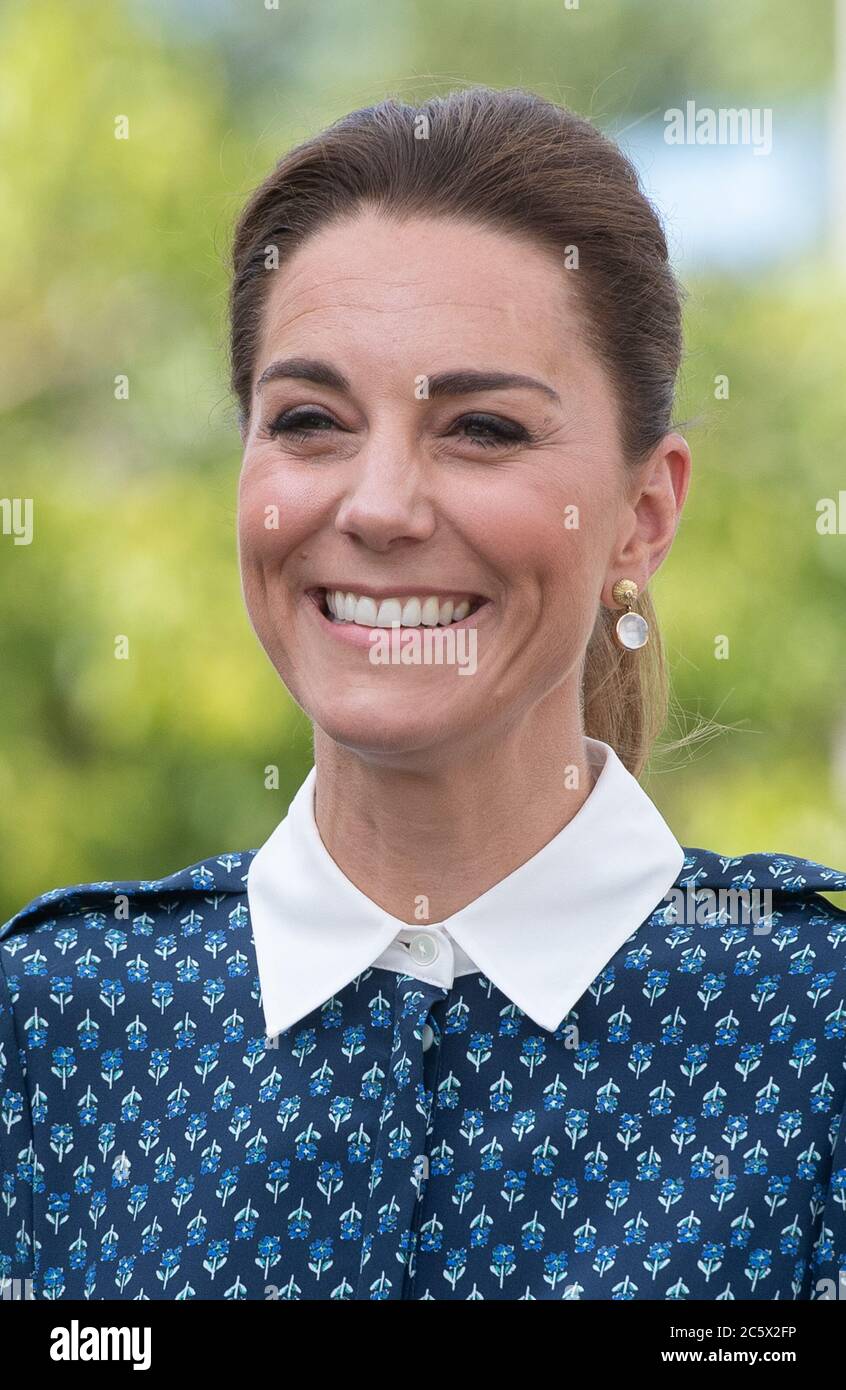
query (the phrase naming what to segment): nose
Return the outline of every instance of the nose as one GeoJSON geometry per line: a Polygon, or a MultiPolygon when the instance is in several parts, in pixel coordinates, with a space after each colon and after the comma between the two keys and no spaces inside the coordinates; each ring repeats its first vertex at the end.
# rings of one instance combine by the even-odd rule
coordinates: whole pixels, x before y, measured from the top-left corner
{"type": "Polygon", "coordinates": [[[371,439],[359,453],[348,476],[348,485],[336,515],[335,524],[338,531],[378,552],[383,552],[403,541],[426,540],[435,530],[435,509],[427,490],[424,464],[407,441],[384,437],[371,439]]]}

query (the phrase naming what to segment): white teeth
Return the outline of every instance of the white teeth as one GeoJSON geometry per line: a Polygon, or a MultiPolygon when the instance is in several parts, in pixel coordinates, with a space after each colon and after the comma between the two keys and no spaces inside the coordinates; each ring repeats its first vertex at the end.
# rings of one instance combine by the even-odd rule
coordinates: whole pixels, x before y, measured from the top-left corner
{"type": "Polygon", "coordinates": [[[367,595],[357,596],[351,592],[324,590],[326,607],[336,621],[354,623],[361,626],[390,628],[399,625],[406,627],[447,625],[461,621],[469,615],[471,605],[468,599],[440,601],[437,596],[401,598],[388,598],[378,601],[367,595]]]}
{"type": "Polygon", "coordinates": [[[386,599],[381,602],[377,613],[376,622],[376,627],[391,627],[394,623],[399,624],[402,616],[402,605],[400,599],[386,599]]]}
{"type": "Polygon", "coordinates": [[[428,626],[434,626],[438,624],[439,616],[439,606],[438,599],[434,596],[426,598],[422,604],[421,619],[421,624],[428,626]]]}
{"type": "Polygon", "coordinates": [[[376,603],[374,599],[368,596],[363,596],[357,599],[355,609],[354,620],[356,624],[366,626],[375,626],[378,612],[376,603]]]}

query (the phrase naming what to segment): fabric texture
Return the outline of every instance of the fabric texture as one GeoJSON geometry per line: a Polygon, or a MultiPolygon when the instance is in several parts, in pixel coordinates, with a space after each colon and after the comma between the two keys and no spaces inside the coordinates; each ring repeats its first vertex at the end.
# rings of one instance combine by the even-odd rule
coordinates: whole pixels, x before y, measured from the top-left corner
{"type": "Polygon", "coordinates": [[[693,916],[669,893],[631,931],[553,1031],[540,1027],[482,971],[458,977],[449,988],[380,967],[369,967],[274,1038],[267,1038],[247,890],[252,853],[221,855],[159,881],[86,885],[47,892],[0,930],[0,1274],[42,1299],[831,1299],[846,1258],[846,915],[819,893],[846,890],[846,874],[790,855],[727,856],[686,848],[675,886],[704,907],[693,916]],[[771,889],[771,910],[763,921],[741,925],[713,904],[712,890],[771,889]]]}

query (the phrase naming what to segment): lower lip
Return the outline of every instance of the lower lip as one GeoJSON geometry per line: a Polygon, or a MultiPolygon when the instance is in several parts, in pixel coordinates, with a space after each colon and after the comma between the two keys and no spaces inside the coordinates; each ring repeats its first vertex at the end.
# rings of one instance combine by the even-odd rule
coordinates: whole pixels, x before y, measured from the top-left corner
{"type": "MultiPolygon", "coordinates": [[[[337,622],[325,616],[316,597],[307,594],[307,601],[317,616],[320,623],[327,633],[339,641],[351,646],[367,648],[371,648],[373,644],[372,633],[384,634],[392,632],[392,628],[364,626],[345,621],[337,622]]],[[[461,621],[444,625],[433,625],[429,630],[439,630],[475,628],[480,614],[490,605],[486,602],[461,621]]],[[[426,624],[415,627],[399,627],[401,633],[426,630],[426,624]]]]}

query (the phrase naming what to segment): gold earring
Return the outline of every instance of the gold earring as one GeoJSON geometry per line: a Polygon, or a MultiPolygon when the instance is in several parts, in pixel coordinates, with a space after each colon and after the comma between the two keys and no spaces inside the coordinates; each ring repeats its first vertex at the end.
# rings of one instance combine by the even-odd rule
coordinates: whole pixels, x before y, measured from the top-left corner
{"type": "Polygon", "coordinates": [[[626,650],[635,650],[644,646],[648,640],[650,627],[642,615],[633,611],[633,607],[638,598],[639,592],[638,585],[630,579],[623,579],[616,582],[612,591],[612,596],[615,602],[626,607],[627,611],[616,621],[615,632],[618,644],[626,650]]]}

